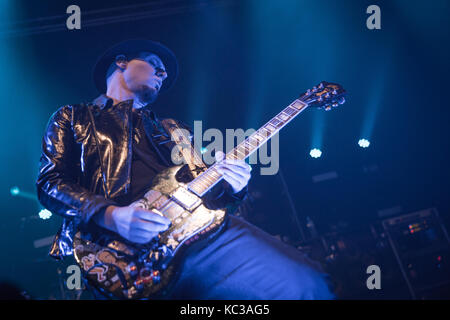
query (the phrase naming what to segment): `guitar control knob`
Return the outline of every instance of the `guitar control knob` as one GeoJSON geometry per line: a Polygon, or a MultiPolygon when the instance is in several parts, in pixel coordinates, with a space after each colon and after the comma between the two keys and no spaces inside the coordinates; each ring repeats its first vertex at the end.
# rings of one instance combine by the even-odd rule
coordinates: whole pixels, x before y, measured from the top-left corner
{"type": "Polygon", "coordinates": [[[158,270],[154,270],[152,273],[152,279],[155,284],[159,283],[161,279],[160,278],[160,274],[158,270]]]}
{"type": "Polygon", "coordinates": [[[142,290],[144,286],[144,281],[140,279],[138,281],[137,279],[134,283],[134,287],[135,286],[137,290],[142,290]]]}
{"type": "Polygon", "coordinates": [[[127,266],[127,270],[130,275],[130,276],[134,277],[138,274],[138,270],[137,266],[133,263],[131,263],[127,266]]]}

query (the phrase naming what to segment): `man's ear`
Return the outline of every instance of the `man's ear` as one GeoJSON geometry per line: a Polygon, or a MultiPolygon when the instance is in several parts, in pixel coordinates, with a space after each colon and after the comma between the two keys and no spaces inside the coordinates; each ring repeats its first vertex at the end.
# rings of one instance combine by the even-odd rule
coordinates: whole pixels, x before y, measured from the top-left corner
{"type": "Polygon", "coordinates": [[[115,63],[119,69],[123,70],[122,71],[126,69],[128,62],[127,58],[123,55],[118,55],[115,60],[115,63]]]}

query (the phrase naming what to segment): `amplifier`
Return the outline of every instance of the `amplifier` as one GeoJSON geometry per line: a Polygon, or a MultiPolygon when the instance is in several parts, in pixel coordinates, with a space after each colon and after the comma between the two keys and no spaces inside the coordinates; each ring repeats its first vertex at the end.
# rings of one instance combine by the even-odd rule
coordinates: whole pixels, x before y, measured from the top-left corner
{"type": "Polygon", "coordinates": [[[381,221],[387,235],[395,256],[407,285],[413,299],[422,299],[427,297],[429,292],[439,290],[439,288],[447,288],[450,283],[450,244],[447,232],[439,217],[437,210],[433,208],[428,209],[392,218],[381,221]]]}

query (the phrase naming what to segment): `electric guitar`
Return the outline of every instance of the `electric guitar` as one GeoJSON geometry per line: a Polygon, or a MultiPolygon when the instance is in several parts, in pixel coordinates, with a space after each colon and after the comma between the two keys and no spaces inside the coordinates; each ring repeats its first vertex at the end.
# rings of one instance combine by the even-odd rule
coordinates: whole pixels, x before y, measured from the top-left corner
{"type": "MultiPolygon", "coordinates": [[[[130,205],[151,210],[170,219],[172,223],[169,228],[145,244],[133,243],[108,230],[103,230],[97,234],[78,231],[74,238],[74,255],[84,274],[86,280],[106,296],[110,298],[133,299],[148,299],[162,297],[170,291],[171,286],[179,273],[177,267],[187,249],[203,246],[216,237],[225,226],[226,209],[210,210],[203,204],[202,197],[223,178],[213,164],[189,182],[180,174],[186,166],[174,166],[162,172],[155,177],[151,188],[142,198],[130,205]]],[[[318,86],[313,87],[299,97],[258,130],[226,154],[225,158],[243,160],[247,158],[289,122],[308,107],[316,107],[329,110],[345,102],[345,90],[339,85],[322,81],[318,86]]]]}

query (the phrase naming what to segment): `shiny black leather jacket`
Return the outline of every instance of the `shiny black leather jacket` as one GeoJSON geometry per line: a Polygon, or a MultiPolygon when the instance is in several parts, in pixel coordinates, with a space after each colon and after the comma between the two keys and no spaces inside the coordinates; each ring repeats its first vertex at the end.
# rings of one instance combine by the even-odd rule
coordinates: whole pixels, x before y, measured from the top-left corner
{"type": "MultiPolygon", "coordinates": [[[[132,100],[113,105],[112,100],[103,95],[98,98],[92,103],[87,104],[67,105],[60,108],[50,117],[43,139],[38,178],[36,182],[38,199],[43,206],[52,212],[64,217],[62,225],[55,237],[49,253],[54,258],[61,259],[73,253],[73,237],[78,229],[94,224],[91,220],[92,216],[110,205],[129,205],[122,200],[130,192],[132,139],[132,100]]],[[[150,109],[144,108],[142,118],[146,134],[163,162],[171,167],[170,152],[164,152],[163,148],[172,148],[174,144],[171,140],[169,134],[165,132],[159,121],[150,109]]],[[[222,185],[222,190],[216,191],[212,198],[215,207],[225,207],[228,203],[235,207],[245,196],[246,190],[236,195],[231,195],[222,185]]],[[[187,127],[180,123],[180,127],[187,127]]]]}

